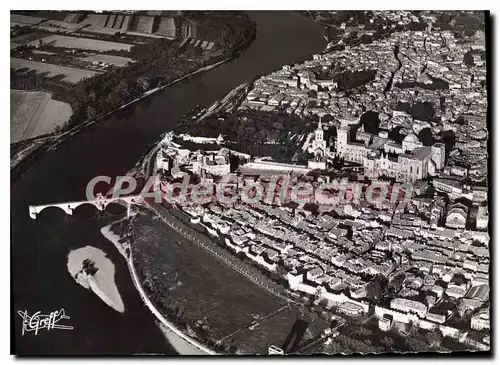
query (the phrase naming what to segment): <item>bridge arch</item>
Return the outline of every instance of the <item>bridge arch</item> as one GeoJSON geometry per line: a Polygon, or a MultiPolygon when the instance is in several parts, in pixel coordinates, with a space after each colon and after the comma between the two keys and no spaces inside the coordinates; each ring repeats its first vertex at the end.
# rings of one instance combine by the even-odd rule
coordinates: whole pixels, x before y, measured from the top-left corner
{"type": "Polygon", "coordinates": [[[127,215],[129,215],[131,206],[133,204],[132,199],[122,198],[118,198],[114,199],[109,199],[105,204],[105,210],[111,213],[112,214],[122,214],[127,211],[127,215]]]}
{"type": "Polygon", "coordinates": [[[99,209],[99,208],[94,202],[90,201],[84,201],[80,203],[82,204],[75,204],[73,208],[73,215],[77,216],[79,218],[88,218],[93,217],[95,216],[97,212],[101,212],[105,210],[105,208],[99,209]]]}
{"type": "Polygon", "coordinates": [[[73,211],[69,206],[59,205],[47,205],[30,207],[30,212],[29,210],[30,216],[31,218],[35,219],[44,211],[50,210],[48,209],[50,208],[58,208],[56,209],[49,209],[52,210],[59,210],[69,215],[72,215],[73,211]]]}

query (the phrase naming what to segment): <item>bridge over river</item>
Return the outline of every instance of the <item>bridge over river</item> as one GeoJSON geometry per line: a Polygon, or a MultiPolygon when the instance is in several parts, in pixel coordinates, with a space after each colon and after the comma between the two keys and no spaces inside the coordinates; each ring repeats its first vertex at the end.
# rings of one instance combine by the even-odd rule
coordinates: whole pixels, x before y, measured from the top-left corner
{"type": "Polygon", "coordinates": [[[73,210],[79,206],[85,204],[91,204],[95,206],[99,211],[104,211],[110,203],[118,203],[127,206],[127,216],[130,216],[130,209],[132,204],[141,204],[143,201],[143,197],[139,195],[120,197],[114,197],[108,198],[98,195],[96,199],[90,200],[76,201],[70,202],[54,203],[42,205],[29,205],[29,214],[32,219],[37,219],[37,215],[41,213],[45,208],[52,207],[57,207],[63,210],[66,214],[71,215],[73,214],[73,210]]]}

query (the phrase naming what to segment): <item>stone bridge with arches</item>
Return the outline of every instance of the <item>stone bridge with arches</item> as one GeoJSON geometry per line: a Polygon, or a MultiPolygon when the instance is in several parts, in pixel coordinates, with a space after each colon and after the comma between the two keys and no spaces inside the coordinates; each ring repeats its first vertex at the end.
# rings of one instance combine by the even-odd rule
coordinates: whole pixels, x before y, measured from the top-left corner
{"type": "Polygon", "coordinates": [[[43,205],[29,205],[29,212],[31,219],[37,219],[38,214],[46,208],[51,207],[57,207],[63,210],[66,214],[71,215],[73,214],[73,210],[77,208],[78,206],[86,204],[91,204],[95,206],[99,211],[104,211],[110,203],[117,203],[121,204],[126,205],[127,209],[127,216],[130,216],[130,209],[132,204],[141,204],[143,200],[143,196],[139,195],[120,197],[114,197],[106,198],[101,195],[97,195],[96,199],[70,202],[56,203],[49,204],[43,205]]]}

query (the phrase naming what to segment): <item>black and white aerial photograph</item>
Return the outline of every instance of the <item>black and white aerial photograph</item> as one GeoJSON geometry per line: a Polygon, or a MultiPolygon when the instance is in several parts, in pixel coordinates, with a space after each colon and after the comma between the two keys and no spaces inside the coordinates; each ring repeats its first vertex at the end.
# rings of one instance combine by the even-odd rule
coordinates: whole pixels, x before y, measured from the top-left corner
{"type": "MultiPolygon", "coordinates": [[[[365,10],[285,10],[258,8],[254,10],[160,10],[188,4],[156,3],[148,10],[111,10],[121,4],[101,5],[109,10],[78,10],[87,3],[66,3],[77,10],[15,10],[17,3],[10,3],[10,208],[3,222],[11,243],[5,246],[4,286],[9,286],[10,308],[4,307],[11,357],[133,355],[259,357],[313,355],[330,361],[382,360],[389,355],[411,360],[424,355],[442,360],[462,356],[492,359],[493,245],[493,130],[494,10],[368,10],[376,4],[364,3],[365,10]]],[[[334,8],[338,3],[326,2],[317,9],[334,8]]],[[[298,9],[315,4],[291,4],[298,9]]],[[[397,6],[418,7],[408,1],[397,6]]],[[[31,8],[52,6],[32,3],[31,8]]]]}

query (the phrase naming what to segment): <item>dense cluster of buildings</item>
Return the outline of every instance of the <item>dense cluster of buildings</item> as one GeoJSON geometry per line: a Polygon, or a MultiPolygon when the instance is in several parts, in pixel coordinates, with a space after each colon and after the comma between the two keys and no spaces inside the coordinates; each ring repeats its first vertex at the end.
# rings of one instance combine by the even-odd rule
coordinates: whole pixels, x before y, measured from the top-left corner
{"type": "MultiPolygon", "coordinates": [[[[312,60],[292,66],[283,66],[283,69],[259,78],[239,108],[249,108],[272,112],[281,111],[306,116],[333,116],[337,120],[358,120],[366,110],[376,112],[380,121],[380,129],[387,131],[400,127],[400,134],[407,136],[429,128],[434,137],[447,132],[455,136],[456,142],[449,154],[448,169],[458,174],[466,174],[472,179],[483,181],[487,170],[486,86],[485,44],[483,31],[477,31],[473,37],[458,40],[452,31],[433,30],[434,15],[423,15],[429,25],[426,30],[397,32],[387,37],[353,47],[347,46],[341,50],[314,56],[312,60]],[[359,92],[345,92],[334,79],[340,70],[352,72],[374,72],[374,77],[363,85],[359,92]],[[432,105],[432,115],[411,110],[411,106],[424,104],[432,105]],[[465,64],[464,58],[470,52],[474,64],[465,64]]],[[[345,140],[345,132],[342,128],[342,144],[348,148],[344,153],[361,163],[366,153],[363,148],[345,140]]],[[[397,12],[383,15],[394,18],[395,23],[413,21],[411,14],[397,12]]],[[[419,159],[425,159],[426,152],[419,152],[419,159]]],[[[429,170],[428,161],[419,170],[429,170]]],[[[389,146],[385,146],[385,152],[392,150],[389,146]]],[[[393,165],[390,161],[385,163],[389,168],[393,165]]],[[[396,161],[399,166],[404,162],[396,161]]],[[[371,160],[381,157],[376,155],[371,160]]]]}
{"type": "MultiPolygon", "coordinates": [[[[351,213],[337,219],[327,213],[316,216],[307,211],[296,211],[288,207],[274,207],[264,204],[242,205],[226,209],[215,204],[207,208],[196,206],[183,209],[215,235],[224,235],[227,247],[237,253],[243,253],[250,261],[271,272],[285,271],[289,289],[324,299],[344,312],[352,315],[368,313],[373,305],[368,288],[372,279],[379,275],[389,278],[402,274],[404,279],[395,299],[390,301],[388,309],[399,314],[394,320],[406,322],[424,319],[438,325],[447,325],[448,320],[458,313],[464,313],[481,309],[488,305],[489,293],[489,235],[485,232],[463,229],[452,229],[438,226],[430,227],[429,222],[433,219],[431,213],[428,220],[416,218],[410,211],[427,203],[428,207],[420,210],[425,213],[434,211],[435,205],[415,197],[407,208],[389,204],[378,209],[363,202],[351,209],[351,213]]],[[[449,214],[453,214],[455,208],[451,206],[449,214]]]]}
{"type": "MultiPolygon", "coordinates": [[[[438,328],[447,336],[465,336],[465,332],[489,330],[489,271],[490,261],[486,175],[487,150],[485,64],[479,55],[484,49],[484,33],[479,31],[471,38],[457,40],[451,31],[437,31],[432,28],[432,16],[424,17],[429,23],[425,31],[409,31],[394,33],[390,37],[314,57],[301,65],[287,66],[256,81],[240,108],[254,108],[271,112],[278,110],[304,115],[319,115],[319,125],[306,141],[304,147],[313,156],[306,167],[253,161],[231,172],[228,149],[210,152],[191,152],[168,140],[158,154],[157,167],[173,179],[179,167],[210,180],[233,175],[236,189],[258,182],[268,188],[270,172],[288,174],[297,182],[306,177],[315,184],[329,179],[330,161],[337,157],[362,168],[361,180],[409,182],[414,186],[411,195],[404,203],[387,199],[372,204],[365,200],[318,208],[315,212],[286,204],[236,204],[229,207],[218,204],[183,206],[183,211],[215,236],[223,237],[227,248],[286,280],[289,289],[323,301],[349,315],[376,313],[381,330],[387,330],[396,322],[415,323],[426,329],[438,328]],[[340,68],[356,71],[376,70],[375,76],[357,92],[345,93],[332,78],[322,76],[340,68]],[[375,134],[366,132],[358,119],[367,109],[377,112],[381,131],[375,134]],[[402,104],[417,105],[428,102],[434,107],[432,117],[418,116],[408,108],[397,107],[402,104]],[[456,143],[449,148],[438,137],[449,130],[454,134],[456,143]],[[435,141],[425,144],[416,136],[424,129],[430,129],[435,141]],[[404,137],[400,143],[389,138],[389,132],[396,127],[404,137]],[[377,282],[383,278],[392,292],[377,293],[377,282]],[[463,64],[464,55],[473,49],[474,65],[463,64]],[[334,127],[337,136],[326,141],[325,132],[334,127]],[[314,178],[307,173],[314,170],[314,178]],[[166,157],[170,162],[163,166],[166,157]]],[[[396,15],[396,21],[416,21],[409,12],[385,12],[386,16],[396,15]]]]}
{"type": "MultiPolygon", "coordinates": [[[[418,181],[411,198],[405,203],[386,200],[375,205],[363,200],[320,210],[320,214],[286,205],[274,206],[261,201],[250,205],[239,202],[229,207],[215,202],[203,206],[196,204],[182,206],[183,211],[191,217],[193,223],[201,224],[214,236],[223,237],[226,247],[269,272],[280,273],[287,281],[289,289],[326,301],[348,315],[366,314],[373,311],[382,318],[381,328],[396,322],[421,323],[424,328],[440,327],[445,334],[456,336],[466,329],[453,327],[456,316],[473,313],[474,322],[469,328],[485,328],[483,316],[477,317],[489,304],[489,236],[485,229],[485,206],[481,205],[472,224],[468,206],[459,202],[447,204],[444,196],[430,197],[425,194],[430,185],[424,181],[418,181]],[[386,303],[377,303],[370,288],[375,277],[383,277],[391,283],[396,276],[403,278],[392,299],[386,303]]],[[[275,173],[281,168],[284,173],[292,174],[296,182],[309,171],[302,168],[291,169],[290,165],[276,163],[250,162],[234,173],[229,172],[228,150],[224,148],[210,153],[192,152],[174,143],[167,135],[157,156],[168,156],[169,169],[161,170],[163,178],[180,180],[179,167],[188,172],[202,176],[205,181],[231,176],[235,178],[235,189],[243,189],[245,185],[259,182],[267,189],[270,181],[264,170],[271,169],[275,173]],[[210,166],[221,167],[211,171],[210,166]]],[[[486,199],[479,199],[477,203],[484,204],[486,199]]]]}

